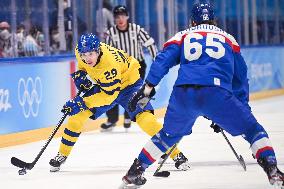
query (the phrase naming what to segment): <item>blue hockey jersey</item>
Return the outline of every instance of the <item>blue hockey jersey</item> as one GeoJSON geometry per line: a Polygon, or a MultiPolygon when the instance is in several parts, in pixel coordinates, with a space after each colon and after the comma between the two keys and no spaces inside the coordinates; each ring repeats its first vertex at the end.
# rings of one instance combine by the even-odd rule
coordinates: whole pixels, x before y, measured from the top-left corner
{"type": "Polygon", "coordinates": [[[191,84],[209,86],[217,86],[233,92],[236,97],[245,104],[247,105],[249,92],[248,88],[247,69],[246,63],[241,55],[239,46],[234,37],[214,25],[202,24],[195,27],[182,31],[177,34],[164,44],[164,48],[156,57],[154,62],[151,66],[149,73],[146,79],[147,82],[157,86],[160,81],[168,72],[170,68],[180,63],[180,66],[177,79],[175,83],[176,86],[180,85],[191,84]]]}

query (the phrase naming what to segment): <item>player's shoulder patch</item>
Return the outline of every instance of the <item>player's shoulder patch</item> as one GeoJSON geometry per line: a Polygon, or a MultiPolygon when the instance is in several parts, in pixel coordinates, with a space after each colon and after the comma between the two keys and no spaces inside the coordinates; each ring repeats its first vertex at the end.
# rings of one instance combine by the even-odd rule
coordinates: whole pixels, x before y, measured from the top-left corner
{"type": "Polygon", "coordinates": [[[240,51],[240,47],[238,43],[234,37],[228,33],[226,33],[225,38],[226,36],[226,41],[229,43],[232,48],[234,52],[239,53],[240,51]]]}
{"type": "Polygon", "coordinates": [[[175,44],[180,45],[182,42],[185,35],[187,35],[187,34],[189,30],[187,29],[188,30],[184,30],[177,33],[165,43],[163,47],[165,48],[166,47],[172,44],[175,44]]]}

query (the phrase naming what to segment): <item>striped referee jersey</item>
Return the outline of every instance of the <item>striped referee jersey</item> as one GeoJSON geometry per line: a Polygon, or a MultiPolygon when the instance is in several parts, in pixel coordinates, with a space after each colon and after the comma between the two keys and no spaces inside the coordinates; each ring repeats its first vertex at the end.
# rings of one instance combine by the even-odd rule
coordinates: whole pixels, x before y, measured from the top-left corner
{"type": "Polygon", "coordinates": [[[124,31],[118,30],[117,26],[113,26],[108,30],[106,32],[106,43],[116,48],[124,50],[127,53],[135,58],[139,61],[140,61],[144,60],[142,46],[147,47],[153,59],[154,59],[157,53],[157,48],[156,46],[153,38],[149,36],[149,34],[140,26],[136,24],[132,23],[128,23],[128,28],[124,31]]]}

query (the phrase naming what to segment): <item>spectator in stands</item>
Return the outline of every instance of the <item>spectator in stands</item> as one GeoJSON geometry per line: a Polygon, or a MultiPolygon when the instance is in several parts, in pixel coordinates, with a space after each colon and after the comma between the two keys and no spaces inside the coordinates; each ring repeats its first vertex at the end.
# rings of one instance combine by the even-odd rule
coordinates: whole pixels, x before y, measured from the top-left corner
{"type": "Polygon", "coordinates": [[[72,42],[73,44],[73,34],[72,23],[73,17],[72,10],[69,4],[68,5],[68,0],[64,0],[63,4],[64,10],[64,25],[65,31],[66,45],[67,51],[72,51],[73,49],[72,42]]]}
{"type": "MultiPolygon", "coordinates": [[[[64,35],[66,39],[66,50],[69,51],[73,51],[73,14],[71,5],[70,0],[64,0],[63,2],[64,16],[64,27],[65,31],[64,35]]],[[[59,52],[60,42],[60,35],[58,25],[58,0],[53,0],[53,2],[55,6],[55,8],[51,14],[50,20],[51,36],[51,44],[53,53],[56,54],[61,53],[59,52]]],[[[78,36],[82,34],[87,32],[87,26],[85,22],[77,16],[77,20],[78,36]]]]}
{"type": "Polygon", "coordinates": [[[36,41],[40,48],[39,51],[40,49],[39,55],[42,56],[44,55],[44,51],[45,41],[44,35],[42,31],[41,27],[39,27],[37,32],[36,34],[36,38],[35,36],[36,41]]]}
{"type": "Polygon", "coordinates": [[[5,21],[0,23],[0,57],[12,57],[12,49],[11,40],[10,25],[6,22],[5,21]]]}
{"type": "MultiPolygon", "coordinates": [[[[68,0],[64,0],[64,6],[63,4],[64,10],[64,18],[65,32],[65,36],[67,36],[67,37],[71,35],[72,36],[73,34],[73,26],[72,24],[73,20],[73,16],[72,7],[70,6],[68,6],[68,0]]],[[[77,20],[78,36],[82,35],[82,34],[87,32],[87,26],[85,22],[77,16],[77,20]]],[[[72,45],[73,39],[74,38],[71,38],[70,42],[67,41],[67,46],[69,43],[70,49],[72,52],[73,50],[72,45]]],[[[68,45],[67,48],[68,49],[69,49],[68,45]]]]}
{"type": "Polygon", "coordinates": [[[114,25],[114,20],[112,12],[112,6],[109,0],[104,0],[103,2],[103,6],[101,14],[100,16],[100,11],[97,11],[96,14],[97,31],[98,37],[99,35],[101,39],[104,39],[106,34],[106,32],[110,27],[114,25]],[[98,23],[102,23],[102,30],[101,32],[99,26],[98,28],[98,23]],[[100,17],[102,16],[102,18],[100,17]]]}
{"type": "Polygon", "coordinates": [[[59,36],[58,27],[57,27],[51,30],[51,39],[50,37],[51,43],[50,43],[51,45],[51,50],[52,54],[57,54],[59,53],[59,49],[60,45],[59,36]]]}
{"type": "Polygon", "coordinates": [[[30,29],[29,33],[24,41],[23,46],[25,56],[39,56],[40,54],[41,48],[37,42],[37,37],[39,34],[39,32],[36,26],[34,26],[30,29]]]}
{"type": "Polygon", "coordinates": [[[25,55],[24,52],[23,46],[25,39],[26,35],[25,30],[25,26],[24,24],[20,24],[17,28],[16,37],[17,44],[18,54],[19,57],[23,57],[25,55]]]}

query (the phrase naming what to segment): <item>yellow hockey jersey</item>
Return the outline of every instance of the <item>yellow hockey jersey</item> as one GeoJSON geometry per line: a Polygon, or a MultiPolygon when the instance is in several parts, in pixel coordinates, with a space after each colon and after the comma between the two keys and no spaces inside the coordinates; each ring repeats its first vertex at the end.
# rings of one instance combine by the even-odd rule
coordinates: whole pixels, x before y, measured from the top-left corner
{"type": "Polygon", "coordinates": [[[99,92],[87,97],[84,97],[84,101],[88,108],[99,107],[110,104],[116,99],[120,92],[122,90],[128,86],[135,83],[140,77],[139,72],[140,65],[138,61],[133,57],[126,54],[123,50],[119,50],[106,44],[101,42],[101,54],[96,65],[92,67],[83,62],[76,46],[75,50],[75,54],[78,62],[78,70],[82,70],[87,72],[89,76],[95,84],[97,84],[101,91],[99,92]]]}

